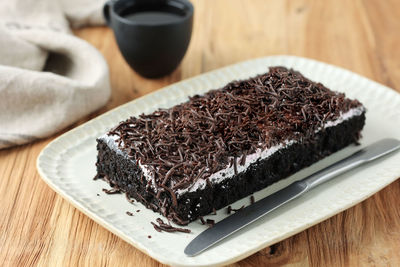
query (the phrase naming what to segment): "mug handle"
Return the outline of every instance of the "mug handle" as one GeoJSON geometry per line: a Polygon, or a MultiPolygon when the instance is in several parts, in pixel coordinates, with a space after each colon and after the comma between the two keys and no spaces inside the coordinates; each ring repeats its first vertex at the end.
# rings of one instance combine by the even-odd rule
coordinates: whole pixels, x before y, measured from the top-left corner
{"type": "Polygon", "coordinates": [[[104,5],[103,10],[103,14],[106,21],[106,23],[109,27],[110,25],[110,8],[112,8],[112,0],[107,1],[104,5]]]}

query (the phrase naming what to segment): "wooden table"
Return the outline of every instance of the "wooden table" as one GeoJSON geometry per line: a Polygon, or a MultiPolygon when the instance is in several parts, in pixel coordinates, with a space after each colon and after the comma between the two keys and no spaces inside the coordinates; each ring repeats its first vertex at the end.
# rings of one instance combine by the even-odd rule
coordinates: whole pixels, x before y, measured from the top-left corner
{"type": "MultiPolygon", "coordinates": [[[[169,84],[211,70],[244,60],[262,56],[288,54],[309,57],[344,67],[400,91],[400,0],[341,0],[319,1],[289,0],[285,1],[247,0],[193,0],[195,7],[195,20],[191,44],[181,66],[172,74],[162,79],[150,80],[139,77],[124,62],[116,45],[112,32],[104,27],[75,30],[76,35],[86,40],[99,49],[109,63],[113,96],[107,106],[74,125],[70,129],[110,109],[169,84]]],[[[0,265],[22,266],[26,265],[69,266],[85,265],[90,266],[106,265],[113,266],[135,265],[140,266],[156,266],[160,264],[103,228],[78,211],[49,188],[39,177],[35,165],[38,154],[56,135],[47,139],[30,144],[0,151],[0,202],[1,206],[0,227],[0,265]]],[[[286,240],[263,250],[236,264],[242,266],[283,265],[312,266],[331,265],[353,265],[400,266],[400,179],[362,203],[286,240]]]]}

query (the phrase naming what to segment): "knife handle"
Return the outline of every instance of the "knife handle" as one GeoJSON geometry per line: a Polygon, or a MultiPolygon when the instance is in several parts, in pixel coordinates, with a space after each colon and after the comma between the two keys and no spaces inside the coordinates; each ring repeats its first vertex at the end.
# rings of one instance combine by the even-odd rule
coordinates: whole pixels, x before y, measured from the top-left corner
{"type": "Polygon", "coordinates": [[[364,161],[359,158],[359,150],[357,152],[346,158],[337,162],[336,163],[325,168],[311,175],[300,181],[306,185],[307,191],[312,189],[321,184],[324,183],[341,174],[364,163],[364,161]]]}
{"type": "Polygon", "coordinates": [[[306,191],[310,190],[323,183],[339,175],[363,164],[371,161],[387,154],[399,148],[400,144],[399,140],[389,138],[376,142],[369,146],[359,150],[351,155],[307,177],[299,182],[306,185],[306,191]]]}

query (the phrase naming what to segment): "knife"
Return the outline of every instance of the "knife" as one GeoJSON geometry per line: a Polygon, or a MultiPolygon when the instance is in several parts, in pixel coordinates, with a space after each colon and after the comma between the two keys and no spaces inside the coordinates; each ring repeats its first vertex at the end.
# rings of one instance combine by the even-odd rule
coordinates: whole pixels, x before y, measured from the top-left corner
{"type": "Polygon", "coordinates": [[[400,148],[400,141],[391,138],[381,140],[361,149],[349,156],[301,180],[297,181],[282,189],[262,199],[215,224],[213,227],[206,230],[201,233],[188,244],[184,251],[187,256],[194,256],[200,253],[253,222],[281,206],[300,196],[319,185],[341,174],[361,165],[372,161],[388,154],[400,148]]]}

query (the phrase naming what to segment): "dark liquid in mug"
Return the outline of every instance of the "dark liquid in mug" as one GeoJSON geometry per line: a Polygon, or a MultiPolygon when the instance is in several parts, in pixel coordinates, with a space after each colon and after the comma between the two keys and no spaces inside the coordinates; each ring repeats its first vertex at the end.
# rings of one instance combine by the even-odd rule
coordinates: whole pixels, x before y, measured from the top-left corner
{"type": "Polygon", "coordinates": [[[157,11],[144,11],[142,12],[141,12],[130,14],[125,15],[124,18],[125,18],[132,21],[139,22],[148,22],[167,23],[179,21],[182,16],[172,13],[163,12],[157,11]]]}
{"type": "Polygon", "coordinates": [[[170,6],[166,6],[164,7],[158,7],[154,9],[133,8],[129,10],[125,10],[121,16],[131,21],[141,23],[161,23],[159,24],[166,23],[170,23],[179,21],[185,16],[184,11],[170,6]]]}

